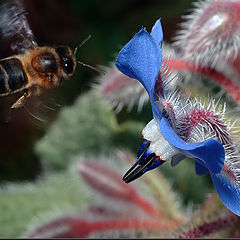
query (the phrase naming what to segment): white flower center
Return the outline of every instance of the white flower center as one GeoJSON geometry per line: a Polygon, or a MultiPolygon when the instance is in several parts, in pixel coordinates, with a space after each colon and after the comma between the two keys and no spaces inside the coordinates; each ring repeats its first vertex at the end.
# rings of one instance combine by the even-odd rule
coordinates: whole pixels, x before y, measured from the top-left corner
{"type": "Polygon", "coordinates": [[[165,161],[171,157],[179,153],[179,150],[170,144],[162,135],[157,122],[155,119],[152,119],[145,127],[142,131],[143,138],[150,142],[150,144],[149,149],[155,153],[155,154],[161,158],[161,160],[165,161]]]}

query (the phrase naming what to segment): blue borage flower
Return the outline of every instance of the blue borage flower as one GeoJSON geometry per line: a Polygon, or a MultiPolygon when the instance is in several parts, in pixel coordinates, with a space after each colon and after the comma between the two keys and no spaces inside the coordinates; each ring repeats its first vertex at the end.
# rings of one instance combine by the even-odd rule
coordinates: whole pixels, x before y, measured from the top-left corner
{"type": "Polygon", "coordinates": [[[208,105],[200,103],[198,99],[182,98],[175,87],[170,88],[162,70],[162,54],[161,47],[163,39],[162,29],[160,20],[157,20],[150,34],[143,28],[124,46],[120,52],[116,61],[116,65],[119,70],[128,76],[136,79],[140,81],[148,92],[152,108],[153,118],[146,126],[142,132],[144,140],[139,149],[138,156],[138,160],[130,169],[123,178],[125,182],[129,182],[141,176],[146,172],[159,166],[171,157],[171,165],[174,166],[187,157],[191,158],[195,160],[196,174],[203,175],[209,172],[220,198],[227,207],[236,214],[240,215],[240,193],[239,189],[240,177],[239,149],[237,145],[234,141],[234,136],[231,132],[234,126],[224,118],[225,106],[221,106],[212,100],[208,105]]]}

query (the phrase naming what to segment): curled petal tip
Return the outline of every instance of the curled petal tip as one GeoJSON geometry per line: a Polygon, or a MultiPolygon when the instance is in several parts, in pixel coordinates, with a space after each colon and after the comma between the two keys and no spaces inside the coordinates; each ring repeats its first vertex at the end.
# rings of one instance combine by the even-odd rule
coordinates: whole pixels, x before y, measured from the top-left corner
{"type": "Polygon", "coordinates": [[[159,18],[155,23],[153,27],[152,26],[151,36],[157,41],[160,46],[162,46],[163,40],[163,33],[161,23],[161,18],[159,18]]]}

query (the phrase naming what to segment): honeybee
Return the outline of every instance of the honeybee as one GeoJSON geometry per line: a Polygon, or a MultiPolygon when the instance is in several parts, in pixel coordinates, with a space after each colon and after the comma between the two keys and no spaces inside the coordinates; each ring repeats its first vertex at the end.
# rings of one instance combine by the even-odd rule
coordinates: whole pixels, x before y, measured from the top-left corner
{"type": "MultiPolygon", "coordinates": [[[[18,54],[0,60],[0,96],[3,96],[23,91],[23,95],[10,107],[14,109],[22,107],[28,98],[33,95],[38,96],[46,90],[58,86],[62,80],[70,77],[74,74],[77,62],[75,57],[78,46],[73,52],[69,46],[62,46],[62,45],[54,47],[44,46],[39,46],[36,42],[33,34],[29,26],[26,16],[26,12],[21,1],[14,0],[3,4],[0,8],[0,29],[4,38],[17,38],[11,46],[11,50],[17,50],[18,54]]],[[[93,67],[82,63],[78,61],[79,63],[97,70],[93,67]]]]}

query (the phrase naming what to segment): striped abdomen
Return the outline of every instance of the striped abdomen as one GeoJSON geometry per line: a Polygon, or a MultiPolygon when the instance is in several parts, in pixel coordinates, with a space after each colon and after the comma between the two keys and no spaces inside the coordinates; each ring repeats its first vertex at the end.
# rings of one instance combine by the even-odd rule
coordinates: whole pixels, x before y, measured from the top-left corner
{"type": "Polygon", "coordinates": [[[2,60],[0,62],[0,95],[4,95],[9,94],[12,92],[16,92],[17,90],[21,90],[28,82],[27,76],[26,75],[23,69],[23,67],[19,59],[15,58],[8,58],[10,59],[2,60]]]}

